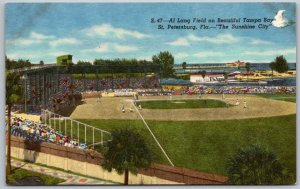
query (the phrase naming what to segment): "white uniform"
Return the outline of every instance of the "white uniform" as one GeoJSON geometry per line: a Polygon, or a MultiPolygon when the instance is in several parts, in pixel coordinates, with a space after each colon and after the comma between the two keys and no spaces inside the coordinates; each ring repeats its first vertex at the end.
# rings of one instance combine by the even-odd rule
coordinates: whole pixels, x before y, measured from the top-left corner
{"type": "Polygon", "coordinates": [[[245,100],[244,103],[244,108],[247,108],[247,104],[245,100]]]}

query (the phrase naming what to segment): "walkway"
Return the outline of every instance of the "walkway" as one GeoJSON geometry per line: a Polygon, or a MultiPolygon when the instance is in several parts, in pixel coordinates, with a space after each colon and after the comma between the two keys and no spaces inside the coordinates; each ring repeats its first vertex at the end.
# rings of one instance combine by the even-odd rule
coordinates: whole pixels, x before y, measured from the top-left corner
{"type": "Polygon", "coordinates": [[[62,171],[49,168],[30,163],[20,161],[13,159],[11,161],[12,166],[16,167],[20,167],[23,169],[29,170],[32,171],[51,176],[63,179],[66,181],[58,185],[109,185],[116,184],[111,182],[94,179],[76,175],[71,173],[69,173],[62,171]]]}

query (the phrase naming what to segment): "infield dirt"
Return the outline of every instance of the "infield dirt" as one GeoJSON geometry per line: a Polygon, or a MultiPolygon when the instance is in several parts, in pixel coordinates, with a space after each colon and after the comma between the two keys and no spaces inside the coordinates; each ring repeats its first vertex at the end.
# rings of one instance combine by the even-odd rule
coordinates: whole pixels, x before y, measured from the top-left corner
{"type": "MultiPolygon", "coordinates": [[[[202,99],[214,99],[223,100],[234,106],[219,108],[210,108],[188,109],[144,109],[140,110],[141,115],[147,120],[172,120],[176,121],[193,120],[224,120],[241,119],[263,117],[267,117],[284,115],[295,114],[296,112],[296,103],[276,100],[263,98],[253,95],[225,95],[225,99],[222,99],[222,95],[212,94],[202,95],[202,99]],[[235,106],[237,99],[239,99],[239,106],[235,106]],[[244,108],[244,102],[245,100],[248,108],[244,108]]],[[[72,113],[70,117],[74,119],[140,119],[133,106],[132,97],[102,97],[99,103],[96,98],[86,99],[86,103],[79,105],[72,113]],[[123,103],[125,108],[125,114],[120,110],[123,103]],[[129,112],[131,107],[135,112],[129,112]]],[[[139,97],[139,100],[165,100],[169,99],[169,96],[150,96],[146,97],[139,97]]],[[[180,96],[173,96],[172,100],[181,99],[197,99],[198,95],[184,95],[180,96]]]]}

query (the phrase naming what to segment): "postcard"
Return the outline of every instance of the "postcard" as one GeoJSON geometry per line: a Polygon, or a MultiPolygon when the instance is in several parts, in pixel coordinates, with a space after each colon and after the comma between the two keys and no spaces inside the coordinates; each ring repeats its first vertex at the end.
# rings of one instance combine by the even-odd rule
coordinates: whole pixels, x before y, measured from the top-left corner
{"type": "Polygon", "coordinates": [[[291,185],[296,184],[296,3],[156,3],[5,3],[6,122],[7,150],[6,173],[6,185],[188,185],[291,185]]]}

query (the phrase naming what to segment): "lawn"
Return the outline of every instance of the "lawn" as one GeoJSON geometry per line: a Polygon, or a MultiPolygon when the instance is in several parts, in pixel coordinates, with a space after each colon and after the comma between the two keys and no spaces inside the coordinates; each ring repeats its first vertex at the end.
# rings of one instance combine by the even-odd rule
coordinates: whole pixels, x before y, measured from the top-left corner
{"type": "MultiPolygon", "coordinates": [[[[175,165],[180,167],[184,167],[195,170],[226,175],[226,160],[240,147],[246,146],[254,143],[259,144],[273,151],[278,155],[282,162],[286,164],[290,170],[294,173],[296,172],[296,115],[289,115],[287,116],[282,116],[266,118],[261,118],[238,120],[208,121],[147,121],[153,132],[175,165]]],[[[153,153],[154,162],[169,164],[143,124],[140,120],[79,120],[83,122],[108,131],[124,128],[131,128],[135,130],[145,137],[153,153]]],[[[91,135],[89,135],[87,140],[91,141],[91,135]]],[[[80,133],[84,131],[80,130],[80,133]]]]}
{"type": "MultiPolygon", "coordinates": [[[[207,172],[226,175],[226,161],[239,147],[243,147],[254,143],[259,144],[275,152],[283,163],[285,163],[294,174],[296,173],[296,115],[281,116],[266,118],[261,118],[237,120],[211,121],[147,121],[153,132],[176,166],[207,172]]],[[[80,120],[80,121],[105,130],[110,131],[123,128],[132,128],[144,136],[150,147],[153,153],[154,161],[158,163],[169,164],[143,124],[141,120],[80,120]]],[[[84,129],[80,129],[81,140],[83,140],[84,133],[84,129]]],[[[90,132],[87,136],[87,140],[91,143],[92,139],[90,132]]],[[[77,128],[72,134],[77,137],[77,128]]]]}
{"type": "Polygon", "coordinates": [[[142,107],[144,109],[177,109],[196,108],[213,108],[226,107],[226,103],[222,101],[216,100],[202,100],[198,99],[200,100],[163,100],[145,101],[141,101],[137,104],[139,105],[140,103],[142,107]]]}
{"type": "MultiPolygon", "coordinates": [[[[154,159],[162,163],[168,163],[168,161],[163,157],[159,148],[153,139],[141,120],[77,120],[79,121],[107,131],[112,131],[116,129],[127,128],[131,128],[135,130],[139,133],[144,136],[146,141],[148,141],[149,147],[151,148],[153,155],[154,159]]],[[[88,145],[92,144],[93,138],[93,134],[92,129],[87,128],[86,140],[88,145]]],[[[79,128],[80,143],[85,141],[85,130],[82,124],[79,128]]],[[[73,124],[72,132],[73,134],[73,138],[77,139],[78,133],[78,125],[74,123],[73,124]]],[[[101,136],[100,132],[95,130],[94,137],[95,135],[95,140],[94,138],[95,143],[99,143],[101,140],[101,136]]],[[[70,121],[67,121],[67,130],[66,134],[71,137],[71,125],[70,121]]],[[[61,133],[65,133],[64,123],[65,122],[61,121],[61,133]]],[[[104,141],[111,139],[109,135],[104,135],[103,140],[104,138],[104,141]]],[[[59,130],[58,124],[58,120],[56,123],[56,130],[59,130]]],[[[52,120],[52,126],[54,125],[52,120]]],[[[95,149],[101,149],[99,148],[95,147],[97,148],[95,149]]]]}
{"type": "Polygon", "coordinates": [[[12,172],[8,177],[8,183],[6,184],[10,184],[12,185],[17,184],[16,181],[20,179],[22,179],[28,177],[37,177],[41,179],[43,181],[44,185],[57,185],[60,183],[64,182],[65,180],[58,178],[50,176],[35,172],[20,168],[13,167],[12,172]]]}
{"type": "Polygon", "coordinates": [[[257,96],[258,96],[271,99],[277,100],[281,100],[285,101],[292,102],[296,103],[296,94],[257,94],[257,96]]]}

